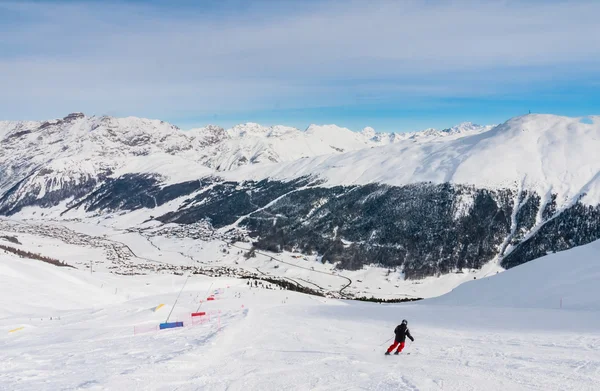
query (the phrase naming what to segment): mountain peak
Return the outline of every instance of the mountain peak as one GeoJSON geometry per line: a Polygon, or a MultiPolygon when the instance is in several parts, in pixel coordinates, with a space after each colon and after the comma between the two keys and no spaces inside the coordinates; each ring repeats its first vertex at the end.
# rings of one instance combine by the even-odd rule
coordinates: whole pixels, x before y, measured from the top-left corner
{"type": "Polygon", "coordinates": [[[485,130],[489,130],[493,126],[483,126],[476,124],[472,122],[463,122],[459,124],[442,130],[440,131],[443,132],[453,134],[469,132],[485,130]]]}
{"type": "Polygon", "coordinates": [[[80,119],[85,117],[85,114],[81,112],[75,112],[69,114],[63,118],[63,121],[68,121],[80,119]]]}
{"type": "Polygon", "coordinates": [[[371,139],[376,136],[376,131],[371,127],[365,127],[361,132],[361,134],[365,136],[366,138],[371,139]]]}

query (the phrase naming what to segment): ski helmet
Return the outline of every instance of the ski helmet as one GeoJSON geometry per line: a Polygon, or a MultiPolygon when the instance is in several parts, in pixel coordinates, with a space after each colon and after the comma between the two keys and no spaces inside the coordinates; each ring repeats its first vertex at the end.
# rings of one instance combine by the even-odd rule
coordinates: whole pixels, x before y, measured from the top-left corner
{"type": "Polygon", "coordinates": [[[402,322],[402,324],[408,325],[406,324],[408,323],[406,319],[403,319],[402,322]]]}

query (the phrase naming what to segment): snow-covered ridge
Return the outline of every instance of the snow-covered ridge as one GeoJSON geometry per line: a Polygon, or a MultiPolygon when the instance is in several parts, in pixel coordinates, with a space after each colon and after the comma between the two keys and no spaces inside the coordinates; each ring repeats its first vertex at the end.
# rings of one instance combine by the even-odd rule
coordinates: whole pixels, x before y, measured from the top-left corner
{"type": "Polygon", "coordinates": [[[271,178],[291,179],[306,175],[322,177],[330,185],[380,183],[395,185],[423,182],[472,184],[479,187],[517,187],[521,185],[542,195],[553,193],[560,196],[559,203],[569,203],[584,193],[590,202],[600,201],[600,190],[597,185],[600,162],[596,157],[596,151],[600,150],[600,120],[593,116],[586,119],[548,115],[528,115],[514,118],[496,127],[464,123],[448,129],[405,133],[377,133],[370,127],[358,133],[335,125],[311,125],[305,131],[280,125],[268,127],[253,123],[239,124],[228,130],[213,125],[185,131],[163,121],[132,117],[122,118],[88,116],[75,112],[62,119],[47,121],[0,121],[0,189],[2,193],[26,178],[39,195],[51,190],[48,183],[58,188],[64,182],[72,185],[112,174],[147,173],[160,175],[169,183],[195,179],[218,172],[229,179],[238,180],[271,178]]]}
{"type": "MultiPolygon", "coordinates": [[[[227,171],[250,164],[259,163],[277,163],[291,161],[315,156],[336,154],[410,140],[428,141],[449,136],[459,137],[463,135],[489,130],[492,126],[481,126],[470,123],[464,123],[452,128],[444,130],[431,130],[407,133],[377,133],[373,128],[367,127],[361,132],[354,132],[349,129],[335,125],[311,125],[304,131],[291,127],[279,125],[267,127],[254,123],[239,124],[230,129],[226,130],[221,129],[222,138],[211,147],[212,156],[204,160],[203,164],[220,171],[227,171]]],[[[215,129],[208,127],[191,130],[193,134],[204,135],[208,129],[215,129]]]]}
{"type": "Polygon", "coordinates": [[[304,131],[284,126],[265,127],[254,123],[239,124],[228,130],[212,125],[202,128],[185,131],[163,121],[132,117],[122,118],[86,116],[80,113],[73,113],[62,119],[40,122],[0,122],[0,190],[2,194],[26,177],[38,194],[44,194],[64,182],[72,185],[112,174],[145,173],[161,175],[166,182],[172,183],[195,179],[218,172],[226,178],[236,180],[273,178],[292,179],[307,175],[322,177],[330,185],[380,183],[395,185],[422,182],[471,184],[480,187],[521,187],[536,191],[539,195],[559,194],[559,204],[575,201],[582,195],[590,202],[600,201],[598,181],[600,162],[595,156],[600,148],[600,121],[597,116],[583,119],[548,115],[528,115],[514,118],[496,127],[464,123],[448,129],[405,133],[377,133],[370,127],[358,133],[335,125],[311,125],[304,131]]]}
{"type": "MultiPolygon", "coordinates": [[[[95,177],[115,171],[121,172],[135,160],[134,166],[138,172],[148,172],[161,174],[173,182],[197,178],[214,170],[224,171],[251,164],[285,162],[319,155],[336,154],[394,142],[414,134],[401,135],[381,134],[372,131],[360,133],[332,125],[312,125],[305,131],[281,125],[266,127],[253,123],[239,124],[228,130],[213,125],[185,131],[163,121],[131,117],[123,118],[86,116],[81,113],[73,113],[61,119],[45,121],[0,121],[0,190],[6,190],[32,172],[37,167],[52,166],[52,171],[66,177],[95,177]],[[154,160],[161,158],[165,160],[182,161],[182,166],[191,165],[184,170],[171,169],[161,172],[154,160]],[[178,171],[186,173],[173,176],[178,171]],[[143,168],[147,160],[147,171],[143,168]]],[[[473,131],[484,129],[476,126],[473,131]]]]}
{"type": "Polygon", "coordinates": [[[377,183],[383,183],[397,186],[421,182],[468,184],[488,188],[521,188],[535,191],[542,196],[549,194],[558,194],[558,205],[577,201],[578,197],[585,195],[583,200],[596,204],[600,203],[600,160],[597,156],[600,149],[600,116],[589,117],[590,121],[561,116],[532,114],[514,118],[491,129],[484,129],[466,124],[443,131],[429,131],[408,135],[403,139],[377,149],[368,148],[336,155],[319,156],[287,163],[257,167],[248,167],[226,174],[227,178],[270,178],[289,179],[309,175],[322,177],[329,186],[377,183]]]}

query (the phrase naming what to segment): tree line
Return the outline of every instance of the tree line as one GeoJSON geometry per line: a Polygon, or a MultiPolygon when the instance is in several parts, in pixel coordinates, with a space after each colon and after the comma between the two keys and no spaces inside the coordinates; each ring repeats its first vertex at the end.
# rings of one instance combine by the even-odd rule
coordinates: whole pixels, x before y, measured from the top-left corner
{"type": "Polygon", "coordinates": [[[14,254],[22,258],[26,258],[38,260],[47,263],[60,267],[68,267],[75,268],[75,267],[64,262],[59,260],[38,254],[11,247],[10,246],[0,245],[0,249],[4,250],[5,252],[9,252],[14,254]]]}

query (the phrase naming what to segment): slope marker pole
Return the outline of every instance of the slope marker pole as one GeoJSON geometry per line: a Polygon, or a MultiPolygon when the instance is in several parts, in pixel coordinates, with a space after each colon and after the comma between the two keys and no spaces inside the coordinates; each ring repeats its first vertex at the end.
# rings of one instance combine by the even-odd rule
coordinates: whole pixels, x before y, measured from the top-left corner
{"type": "Polygon", "coordinates": [[[190,277],[190,275],[188,275],[173,305],[171,311],[170,311],[166,320],[165,323],[168,323],[170,317],[180,296],[187,282],[190,277]]]}

